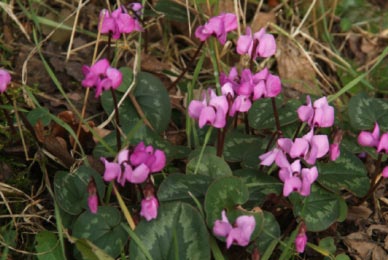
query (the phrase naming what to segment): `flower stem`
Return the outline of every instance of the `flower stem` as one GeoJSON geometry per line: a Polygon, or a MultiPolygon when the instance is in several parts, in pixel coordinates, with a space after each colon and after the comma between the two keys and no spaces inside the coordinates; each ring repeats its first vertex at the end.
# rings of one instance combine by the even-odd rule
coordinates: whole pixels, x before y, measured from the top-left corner
{"type": "Polygon", "coordinates": [[[119,151],[121,150],[121,146],[120,129],[119,130],[120,126],[119,112],[117,98],[115,92],[115,90],[111,88],[111,92],[113,100],[115,112],[115,118],[117,126],[116,127],[116,137],[117,147],[117,151],[119,151]]]}
{"type": "Polygon", "coordinates": [[[188,70],[189,68],[194,62],[199,53],[202,48],[204,44],[204,42],[201,42],[193,56],[191,58],[189,62],[182,72],[180,74],[170,86],[169,89],[170,89],[174,88],[183,77],[188,70]]]}
{"type": "Polygon", "coordinates": [[[209,127],[205,136],[205,138],[200,154],[195,168],[194,175],[196,175],[198,171],[199,167],[201,161],[207,144],[210,138],[213,128],[211,127],[209,127]]]}
{"type": "Polygon", "coordinates": [[[378,156],[377,162],[375,164],[375,171],[373,176],[373,180],[371,182],[371,186],[368,192],[357,204],[357,205],[361,205],[363,203],[373,194],[376,189],[381,183],[384,178],[380,178],[380,180],[378,180],[379,174],[381,170],[380,167],[382,159],[382,155],[381,152],[378,156]]]}
{"type": "Polygon", "coordinates": [[[280,124],[279,117],[276,105],[276,101],[274,97],[271,98],[272,104],[275,120],[277,132],[278,132],[280,136],[281,134],[281,129],[280,124]]]}
{"type": "Polygon", "coordinates": [[[136,226],[130,212],[129,211],[122,198],[119,192],[114,184],[113,185],[113,189],[114,191],[120,206],[127,221],[132,230],[134,230],[136,226]]]}

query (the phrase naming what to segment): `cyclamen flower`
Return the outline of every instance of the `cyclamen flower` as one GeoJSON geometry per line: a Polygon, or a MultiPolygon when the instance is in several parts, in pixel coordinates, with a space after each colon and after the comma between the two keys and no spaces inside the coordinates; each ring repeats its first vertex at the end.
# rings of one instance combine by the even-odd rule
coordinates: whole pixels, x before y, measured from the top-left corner
{"type": "Polygon", "coordinates": [[[323,97],[315,101],[313,105],[312,105],[310,96],[306,96],[307,104],[298,108],[297,112],[300,120],[307,123],[311,127],[317,126],[318,127],[331,127],[334,122],[334,108],[328,105],[327,98],[323,97]]]}
{"type": "MultiPolygon", "coordinates": [[[[124,7],[120,5],[120,7],[111,13],[107,9],[103,9],[100,14],[100,20],[102,20],[100,31],[103,35],[104,34],[112,33],[112,39],[119,39],[122,33],[130,33],[134,31],[140,31],[142,30],[141,26],[137,20],[129,15],[124,7]]],[[[135,7],[137,9],[140,7],[136,4],[135,7]]]]}
{"type": "Polygon", "coordinates": [[[11,77],[8,71],[3,69],[0,69],[0,93],[2,93],[6,91],[11,81],[11,77]]]}
{"type": "Polygon", "coordinates": [[[116,89],[119,87],[122,81],[122,75],[120,71],[114,68],[110,67],[109,61],[107,59],[103,59],[98,61],[90,67],[86,65],[82,66],[82,71],[85,77],[86,78],[82,81],[82,85],[87,88],[92,87],[96,88],[95,96],[96,98],[100,96],[103,90],[116,89]]]}
{"type": "Polygon", "coordinates": [[[141,202],[141,208],[140,215],[144,217],[147,221],[157,218],[158,209],[159,205],[158,201],[155,196],[153,196],[153,195],[143,199],[141,202]]]}
{"type": "Polygon", "coordinates": [[[228,102],[225,96],[217,96],[213,90],[209,89],[208,92],[208,97],[204,96],[202,101],[193,100],[189,105],[188,110],[189,116],[199,121],[199,127],[201,128],[207,124],[211,125],[216,128],[223,128],[226,123],[226,114],[229,108],[228,102]]]}
{"type": "Polygon", "coordinates": [[[361,131],[358,137],[358,143],[362,146],[375,147],[377,150],[377,152],[383,152],[387,154],[388,152],[388,133],[384,133],[380,138],[380,129],[378,123],[376,122],[373,130],[372,133],[367,131],[361,131]]]}
{"type": "Polygon", "coordinates": [[[208,22],[205,25],[197,27],[194,35],[202,42],[207,40],[210,36],[215,36],[221,44],[225,44],[227,37],[227,33],[236,29],[237,29],[237,18],[235,14],[229,13],[224,13],[217,16],[210,18],[208,22]]]}
{"type": "Polygon", "coordinates": [[[88,188],[87,186],[89,196],[88,197],[88,206],[91,213],[96,214],[98,210],[98,201],[97,190],[96,185],[93,178],[91,178],[88,184],[88,188]]]}
{"type": "Polygon", "coordinates": [[[384,167],[384,168],[382,172],[382,177],[387,178],[388,178],[388,166],[384,167]]]}
{"type": "Polygon", "coordinates": [[[307,242],[306,228],[304,223],[301,224],[297,237],[295,239],[295,247],[297,252],[299,253],[303,253],[305,249],[307,242]]]}
{"type": "Polygon", "coordinates": [[[161,171],[165,167],[166,161],[166,157],[164,152],[160,150],[156,149],[156,150],[151,146],[145,146],[143,142],[140,142],[135,148],[132,152],[129,150],[122,150],[118,155],[118,162],[116,163],[107,161],[105,158],[101,158],[105,165],[105,171],[103,177],[105,181],[110,181],[115,180],[122,186],[124,186],[126,181],[137,184],[144,182],[148,178],[150,173],[161,171]]]}
{"type": "Polygon", "coordinates": [[[252,216],[241,216],[237,218],[235,222],[234,227],[230,224],[226,216],[225,209],[222,212],[222,220],[216,220],[213,229],[213,233],[218,236],[226,237],[227,248],[231,248],[230,247],[234,241],[241,246],[246,246],[249,244],[250,238],[254,230],[256,225],[255,218],[252,216]]]}
{"type": "Polygon", "coordinates": [[[256,49],[254,53],[252,58],[255,59],[259,57],[267,58],[275,54],[276,50],[276,42],[274,36],[266,33],[265,28],[263,28],[258,32],[252,35],[250,27],[246,27],[246,35],[241,35],[237,42],[237,52],[241,55],[247,54],[252,57],[252,52],[256,40],[257,42],[256,49]]]}

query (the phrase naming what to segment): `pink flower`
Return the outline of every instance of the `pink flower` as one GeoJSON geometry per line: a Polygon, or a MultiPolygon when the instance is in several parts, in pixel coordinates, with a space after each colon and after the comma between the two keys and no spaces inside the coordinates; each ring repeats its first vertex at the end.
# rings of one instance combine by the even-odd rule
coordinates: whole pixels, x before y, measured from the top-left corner
{"type": "Polygon", "coordinates": [[[377,152],[380,152],[385,151],[386,155],[388,152],[388,133],[384,133],[381,137],[378,144],[377,148],[377,152]]]}
{"type": "Polygon", "coordinates": [[[101,28],[100,29],[102,34],[112,33],[112,39],[119,39],[122,33],[130,33],[134,31],[141,31],[142,29],[138,21],[129,15],[123,6],[121,6],[111,13],[107,9],[103,9],[100,14],[100,20],[102,20],[101,28]]]}
{"type": "Polygon", "coordinates": [[[235,222],[234,227],[230,224],[226,216],[225,209],[222,212],[222,220],[216,220],[213,229],[213,233],[218,236],[226,237],[227,248],[231,248],[230,247],[234,241],[241,246],[246,246],[249,244],[250,238],[252,234],[255,229],[256,224],[254,216],[241,216],[237,218],[235,222]]]}
{"type": "Polygon", "coordinates": [[[314,129],[312,128],[306,135],[301,138],[296,138],[291,148],[289,153],[292,158],[296,158],[299,157],[304,158],[307,163],[311,164],[315,164],[316,159],[321,158],[327,154],[329,150],[329,143],[327,135],[314,135],[314,129]]]}
{"type": "Polygon", "coordinates": [[[95,87],[96,89],[95,97],[99,97],[103,90],[115,89],[119,87],[122,81],[122,75],[120,71],[114,68],[110,67],[109,61],[107,59],[103,59],[98,61],[90,67],[86,65],[82,66],[82,71],[85,77],[81,84],[85,87],[95,87]]]}
{"type": "Polygon", "coordinates": [[[95,194],[91,194],[93,195],[89,195],[88,200],[88,206],[91,212],[91,213],[96,214],[98,210],[98,196],[95,194]]]}
{"type": "Polygon", "coordinates": [[[340,145],[337,143],[332,143],[334,144],[330,144],[329,152],[329,156],[331,161],[335,161],[340,155],[340,147],[339,149],[340,145]]]}
{"type": "Polygon", "coordinates": [[[3,69],[0,69],[0,93],[2,93],[6,91],[8,86],[9,85],[11,81],[11,77],[8,71],[3,69]]]}
{"type": "Polygon", "coordinates": [[[148,178],[150,173],[161,171],[165,167],[166,161],[166,157],[164,152],[160,150],[156,149],[156,150],[151,146],[145,146],[143,142],[140,142],[131,153],[128,149],[120,151],[117,157],[118,163],[108,161],[104,158],[101,158],[105,166],[105,170],[103,178],[105,181],[109,181],[116,180],[120,185],[124,186],[126,181],[137,184],[142,183],[148,178]]]}
{"type": "Polygon", "coordinates": [[[224,13],[217,16],[213,17],[209,19],[209,20],[205,25],[197,27],[195,32],[195,36],[201,41],[205,41],[211,36],[215,36],[221,44],[225,44],[227,37],[227,33],[237,28],[237,18],[235,14],[229,13],[224,13]]]}
{"type": "Polygon", "coordinates": [[[299,253],[303,253],[305,249],[307,242],[307,237],[306,233],[299,233],[295,239],[295,247],[297,252],[299,253]]]}
{"type": "Polygon", "coordinates": [[[326,97],[323,97],[315,101],[313,106],[311,102],[310,96],[305,97],[307,101],[307,105],[304,105],[298,108],[297,112],[300,120],[307,123],[311,127],[317,126],[320,127],[331,127],[334,122],[334,108],[331,106],[329,106],[326,97]]]}
{"type": "Polygon", "coordinates": [[[276,42],[274,36],[266,33],[265,28],[263,28],[258,32],[253,35],[252,34],[250,27],[246,27],[246,35],[241,35],[237,42],[237,52],[241,55],[247,54],[252,57],[253,46],[254,48],[255,40],[257,45],[255,52],[253,55],[253,59],[259,56],[265,58],[269,57],[275,54],[276,50],[276,42]]]}
{"type": "Polygon", "coordinates": [[[281,81],[279,77],[270,73],[269,72],[267,68],[266,68],[261,71],[255,74],[253,79],[255,83],[253,90],[253,100],[257,100],[263,97],[266,98],[270,98],[278,96],[280,93],[282,88],[281,85],[281,81]]]}
{"type": "Polygon", "coordinates": [[[358,142],[361,146],[376,147],[378,146],[379,142],[380,135],[380,131],[378,123],[376,122],[372,133],[365,131],[361,131],[358,137],[358,142]]]}
{"type": "Polygon", "coordinates": [[[382,177],[387,178],[388,178],[388,166],[384,167],[384,168],[382,172],[382,177]]]}
{"type": "Polygon", "coordinates": [[[199,127],[201,128],[207,124],[211,125],[216,128],[223,128],[226,123],[226,114],[228,111],[229,107],[227,99],[225,96],[217,96],[213,90],[209,89],[208,93],[208,97],[205,96],[202,101],[192,100],[188,108],[188,112],[191,117],[199,121],[199,127]]]}
{"type": "Polygon", "coordinates": [[[158,201],[155,196],[152,195],[148,197],[143,199],[141,202],[141,208],[140,215],[142,216],[148,221],[152,220],[157,218],[159,204],[158,201]]]}

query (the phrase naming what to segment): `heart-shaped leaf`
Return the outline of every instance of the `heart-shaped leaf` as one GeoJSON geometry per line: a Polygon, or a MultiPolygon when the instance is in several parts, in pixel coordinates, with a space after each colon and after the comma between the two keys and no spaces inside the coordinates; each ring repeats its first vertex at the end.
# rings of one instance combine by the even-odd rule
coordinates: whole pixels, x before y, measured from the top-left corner
{"type": "Polygon", "coordinates": [[[295,216],[300,216],[304,221],[307,227],[307,231],[321,231],[326,229],[337,220],[342,216],[343,199],[341,197],[322,188],[317,185],[312,185],[311,193],[308,197],[304,197],[296,193],[291,194],[290,198],[294,206],[293,210],[295,216]]]}
{"type": "Polygon", "coordinates": [[[84,238],[91,241],[95,245],[100,248],[112,257],[117,257],[125,245],[128,238],[127,233],[121,225],[122,218],[120,212],[116,209],[112,207],[100,206],[96,215],[88,211],[85,212],[78,217],[73,226],[73,236],[77,238],[84,238]]]}
{"type": "Polygon", "coordinates": [[[225,160],[233,162],[237,162],[242,161],[246,152],[247,152],[246,147],[249,146],[254,146],[259,147],[263,141],[259,138],[256,136],[248,135],[241,133],[237,131],[234,131],[227,134],[224,146],[224,150],[223,154],[225,158],[225,160]]]}
{"type": "MultiPolygon", "coordinates": [[[[144,72],[139,72],[136,79],[135,89],[133,94],[142,111],[157,133],[164,131],[167,127],[171,116],[171,106],[168,93],[161,80],[150,73],[144,72]]],[[[140,118],[139,114],[132,103],[131,99],[127,98],[119,108],[120,119],[121,123],[131,126],[135,125],[140,118]]],[[[112,95],[108,92],[104,92],[101,96],[101,101],[104,109],[109,115],[114,109],[114,105],[112,95]]],[[[117,92],[117,97],[119,101],[123,95],[117,92]]]]}
{"type": "MultiPolygon", "coordinates": [[[[206,156],[202,156],[201,160],[199,163],[198,167],[197,174],[209,176],[215,178],[221,176],[231,176],[232,172],[229,166],[225,161],[225,160],[213,154],[207,154],[206,156]]],[[[186,167],[186,173],[189,174],[194,174],[200,157],[199,155],[190,160],[186,167]]]]}
{"type": "Polygon", "coordinates": [[[59,241],[57,237],[54,233],[45,230],[40,232],[36,235],[35,239],[37,243],[36,246],[36,250],[38,254],[37,257],[40,260],[49,260],[54,259],[58,260],[65,259],[64,255],[62,253],[61,247],[59,241]]]}
{"type": "Polygon", "coordinates": [[[360,130],[372,130],[376,121],[379,123],[380,129],[388,130],[388,114],[385,112],[388,111],[388,103],[381,99],[368,97],[364,92],[360,94],[355,96],[350,100],[348,107],[348,111],[351,124],[355,129],[360,130]]]}
{"type": "MultiPolygon", "coordinates": [[[[142,220],[136,228],[135,232],[143,243],[143,245],[152,257],[154,259],[210,259],[210,250],[208,234],[205,224],[199,212],[189,204],[178,202],[171,202],[160,206],[157,219],[149,222],[142,220]]],[[[146,259],[142,251],[133,240],[130,245],[130,259],[146,259]]]]}
{"type": "Polygon", "coordinates": [[[171,174],[160,184],[158,192],[158,197],[159,201],[163,202],[180,200],[180,201],[184,200],[192,202],[191,195],[190,197],[189,192],[193,195],[198,199],[204,198],[206,192],[209,186],[213,179],[211,177],[200,175],[171,174]]]}
{"type": "Polygon", "coordinates": [[[364,165],[360,159],[351,153],[346,151],[342,148],[340,157],[334,162],[322,163],[318,162],[317,164],[319,175],[318,182],[330,189],[339,190],[346,189],[354,194],[359,197],[366,195],[369,189],[370,184],[366,169],[364,165]]]}
{"type": "Polygon", "coordinates": [[[88,195],[87,186],[91,177],[93,177],[97,187],[98,194],[101,198],[104,197],[105,185],[100,174],[93,169],[89,167],[85,166],[81,166],[75,173],[71,173],[64,171],[56,172],[54,179],[54,190],[56,199],[60,207],[66,212],[72,215],[76,215],[82,212],[82,210],[88,208],[87,201],[88,195]]]}

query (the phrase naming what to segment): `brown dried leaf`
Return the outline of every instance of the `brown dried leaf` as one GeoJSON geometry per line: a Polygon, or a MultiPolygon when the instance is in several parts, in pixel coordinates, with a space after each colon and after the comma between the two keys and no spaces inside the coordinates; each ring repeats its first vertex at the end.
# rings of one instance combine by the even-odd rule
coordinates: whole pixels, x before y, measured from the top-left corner
{"type": "Polygon", "coordinates": [[[60,137],[46,136],[45,141],[44,139],[43,147],[49,152],[61,161],[65,166],[70,168],[73,164],[74,160],[70,154],[67,149],[66,141],[62,138],[60,137]]]}
{"type": "Polygon", "coordinates": [[[282,78],[282,82],[285,87],[293,89],[301,93],[310,94],[320,95],[322,91],[320,89],[316,83],[316,74],[312,66],[309,61],[304,55],[292,41],[285,37],[280,36],[277,40],[278,52],[277,50],[276,59],[278,63],[279,76],[282,78]]]}
{"type": "Polygon", "coordinates": [[[251,23],[252,32],[256,32],[260,30],[262,28],[267,26],[269,22],[270,23],[276,23],[276,14],[273,12],[264,13],[264,12],[257,11],[251,23]]]}
{"type": "Polygon", "coordinates": [[[368,219],[372,213],[373,213],[371,209],[364,205],[359,205],[361,206],[353,206],[349,207],[348,211],[347,220],[356,221],[354,220],[364,219],[368,219]]]}
{"type": "Polygon", "coordinates": [[[373,242],[371,242],[371,239],[363,232],[358,232],[350,234],[344,240],[345,245],[348,247],[349,251],[354,252],[360,257],[359,259],[366,260],[373,259],[372,256],[373,251],[379,247],[373,242]]]}

